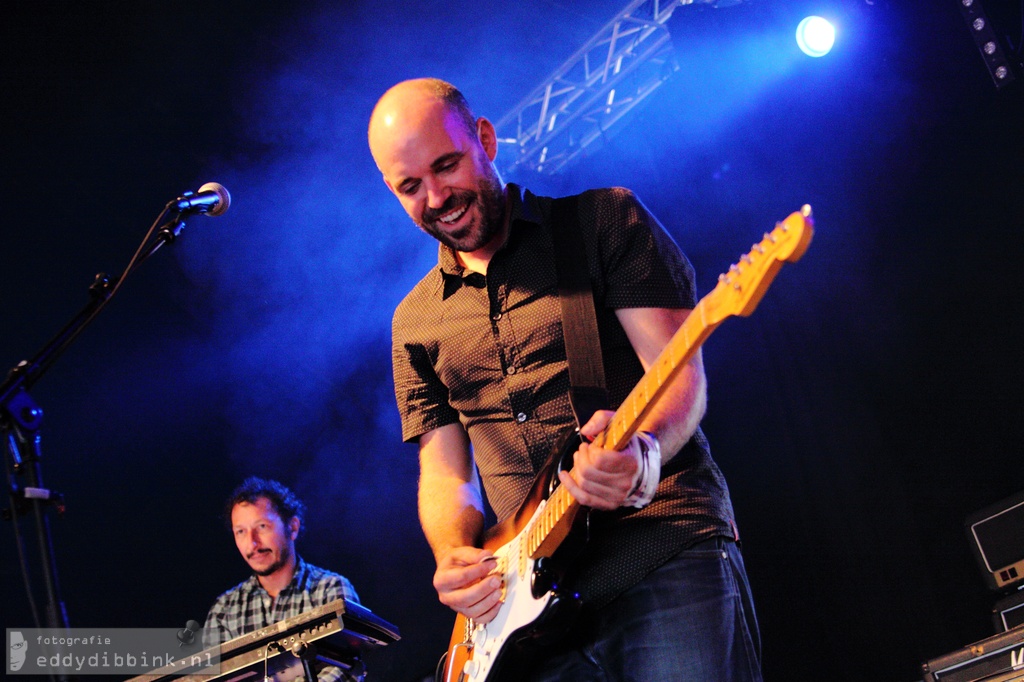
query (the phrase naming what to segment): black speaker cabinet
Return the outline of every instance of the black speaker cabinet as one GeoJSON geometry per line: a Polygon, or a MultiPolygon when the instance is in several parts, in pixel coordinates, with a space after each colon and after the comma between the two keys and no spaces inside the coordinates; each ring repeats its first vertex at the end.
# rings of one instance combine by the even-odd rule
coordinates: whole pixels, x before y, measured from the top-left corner
{"type": "Polygon", "coordinates": [[[980,641],[963,648],[928,661],[922,665],[923,682],[1013,682],[1024,680],[1024,625],[980,641]]]}
{"type": "Polygon", "coordinates": [[[970,544],[988,585],[993,590],[1005,591],[1019,584],[1024,584],[1024,491],[968,516],[966,522],[966,529],[970,544]]]}
{"type": "Polygon", "coordinates": [[[993,608],[993,620],[997,632],[1006,631],[1019,626],[1024,626],[1024,585],[1018,591],[999,600],[993,608]]]}

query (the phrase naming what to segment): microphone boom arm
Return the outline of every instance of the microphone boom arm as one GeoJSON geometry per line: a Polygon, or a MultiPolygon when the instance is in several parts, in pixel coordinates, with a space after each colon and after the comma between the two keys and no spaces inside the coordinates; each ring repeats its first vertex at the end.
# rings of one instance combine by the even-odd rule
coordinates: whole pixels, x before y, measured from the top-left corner
{"type": "MultiPolygon", "coordinates": [[[[44,487],[41,469],[42,458],[40,430],[44,413],[28,392],[106,305],[131,273],[167,242],[173,242],[185,226],[187,216],[196,212],[220,216],[231,202],[227,190],[217,183],[209,183],[200,188],[201,207],[178,208],[180,199],[169,203],[156,219],[120,277],[110,278],[104,273],[98,273],[89,288],[90,301],[29,360],[23,360],[10,370],[0,387],[0,433],[3,437],[11,507],[4,515],[14,524],[30,607],[37,627],[41,626],[29,573],[21,546],[22,541],[17,518],[26,514],[29,506],[34,517],[41,570],[47,599],[46,627],[69,628],[68,617],[60,592],[52,540],[44,507],[61,498],[44,487]],[[158,223],[175,210],[178,214],[174,219],[157,227],[158,223]],[[208,197],[219,189],[216,202],[208,197]],[[27,480],[21,485],[19,479],[23,474],[27,480]]],[[[57,502],[58,508],[62,511],[62,502],[57,502]]]]}

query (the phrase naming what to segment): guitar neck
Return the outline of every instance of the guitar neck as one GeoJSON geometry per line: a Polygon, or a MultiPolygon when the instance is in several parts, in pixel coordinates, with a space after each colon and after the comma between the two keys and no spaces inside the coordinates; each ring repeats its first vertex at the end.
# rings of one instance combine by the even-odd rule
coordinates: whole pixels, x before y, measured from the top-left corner
{"type": "MultiPolygon", "coordinates": [[[[622,403],[603,432],[595,439],[595,443],[614,450],[621,450],[625,448],[643,420],[663,394],[669,383],[693,356],[704,341],[722,321],[710,323],[705,314],[703,299],[688,316],[647,372],[622,403]]],[[[533,559],[552,554],[568,533],[579,504],[564,487],[557,487],[550,496],[541,514],[534,518],[525,536],[526,555],[533,559]]]]}
{"type": "Polygon", "coordinates": [[[661,397],[670,382],[695,354],[701,345],[722,321],[709,322],[705,313],[705,303],[702,299],[685,320],[647,372],[622,403],[605,429],[594,441],[611,450],[621,450],[625,448],[643,420],[661,397]]]}
{"type": "MultiPolygon", "coordinates": [[[[668,385],[722,321],[732,315],[746,316],[751,314],[784,262],[794,262],[800,259],[810,243],[814,231],[810,206],[806,205],[798,212],[794,212],[780,223],[724,274],[720,275],[715,288],[700,300],[639,382],[622,403],[603,432],[595,439],[595,443],[613,451],[625,448],[641,423],[664,393],[668,385]]],[[[550,496],[544,509],[527,527],[526,550],[531,558],[550,556],[567,535],[579,505],[563,487],[559,487],[550,496]]]]}

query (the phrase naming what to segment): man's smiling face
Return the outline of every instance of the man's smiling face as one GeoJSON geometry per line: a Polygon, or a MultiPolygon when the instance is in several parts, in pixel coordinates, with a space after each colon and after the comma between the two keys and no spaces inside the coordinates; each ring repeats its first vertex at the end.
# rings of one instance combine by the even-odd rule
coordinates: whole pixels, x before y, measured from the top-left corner
{"type": "MultiPolygon", "coordinates": [[[[488,244],[501,232],[503,215],[503,189],[491,162],[493,155],[466,121],[441,101],[414,92],[403,92],[383,101],[384,105],[375,115],[371,130],[371,149],[386,183],[415,223],[426,232],[456,251],[474,252],[488,244]]],[[[483,135],[491,134],[490,123],[483,122],[488,129],[483,135]]]]}

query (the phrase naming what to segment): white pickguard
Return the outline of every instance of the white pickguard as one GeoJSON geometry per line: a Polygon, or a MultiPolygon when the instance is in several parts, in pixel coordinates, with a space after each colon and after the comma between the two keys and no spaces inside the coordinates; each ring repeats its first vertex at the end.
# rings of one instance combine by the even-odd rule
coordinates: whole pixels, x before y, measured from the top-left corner
{"type": "Polygon", "coordinates": [[[551,600],[553,593],[547,592],[538,599],[533,598],[531,583],[535,562],[526,555],[525,536],[547,504],[546,500],[540,504],[529,522],[513,540],[499,548],[494,554],[498,559],[498,570],[503,580],[503,602],[495,618],[487,624],[474,624],[470,619],[471,633],[471,658],[463,668],[464,682],[484,682],[492,672],[495,661],[512,634],[536,620],[551,600]]]}

